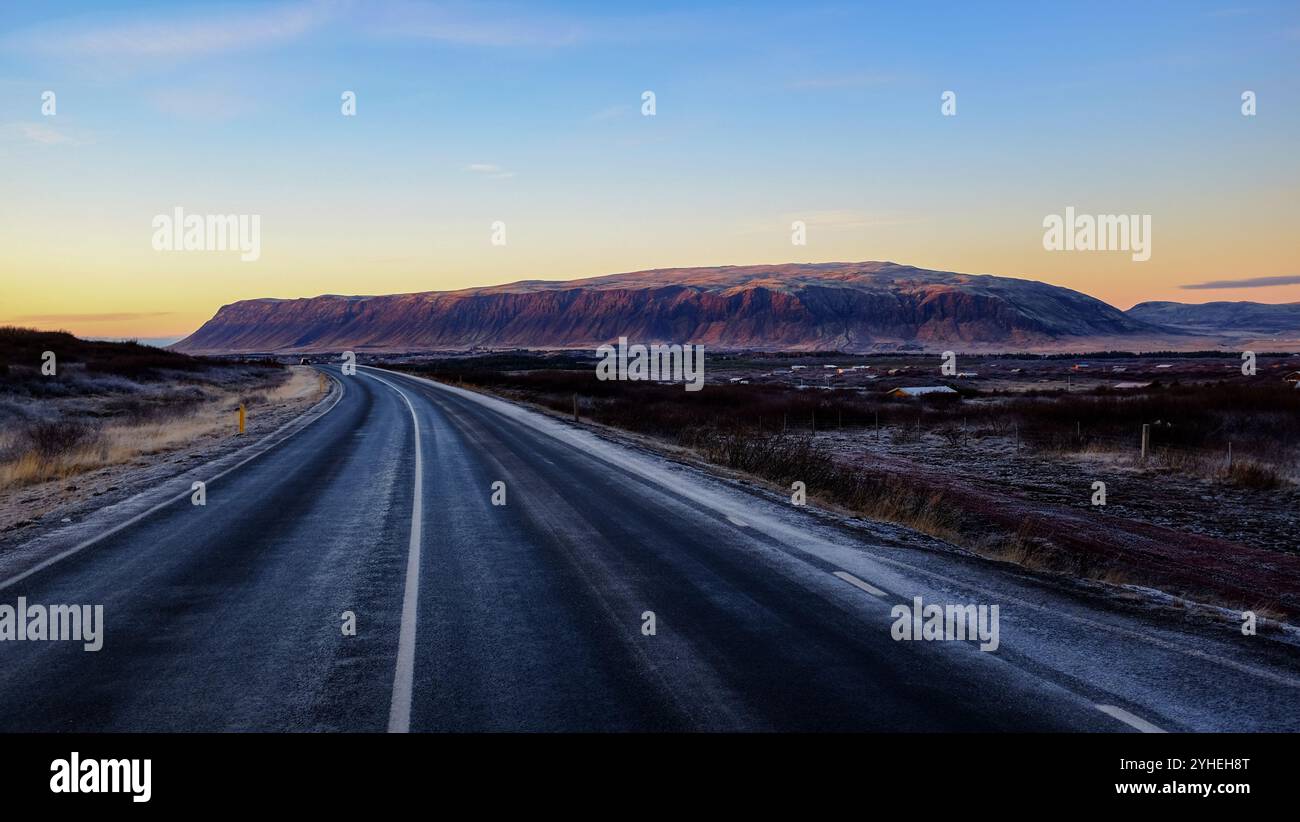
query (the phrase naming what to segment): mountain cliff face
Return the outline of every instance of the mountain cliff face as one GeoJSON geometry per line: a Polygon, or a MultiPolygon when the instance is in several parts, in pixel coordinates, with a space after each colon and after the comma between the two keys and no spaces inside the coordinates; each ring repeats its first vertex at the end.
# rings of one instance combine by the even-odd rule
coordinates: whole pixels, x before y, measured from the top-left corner
{"type": "Polygon", "coordinates": [[[1268,304],[1245,301],[1239,302],[1222,301],[1198,304],[1158,301],[1136,304],[1126,314],[1140,321],[1172,327],[1197,333],[1214,334],[1225,334],[1249,332],[1264,334],[1291,333],[1300,332],[1300,303],[1268,304]]]}
{"type": "Polygon", "coordinates": [[[634,342],[692,342],[718,349],[763,349],[868,351],[948,346],[1030,350],[1090,338],[1159,336],[1167,331],[1078,292],[1037,282],[1001,277],[932,271],[885,262],[863,262],[653,270],[562,282],[528,281],[487,288],[381,296],[325,296],[292,300],[260,299],[231,303],[174,348],[191,353],[466,350],[472,347],[591,348],[625,335],[634,342]]]}

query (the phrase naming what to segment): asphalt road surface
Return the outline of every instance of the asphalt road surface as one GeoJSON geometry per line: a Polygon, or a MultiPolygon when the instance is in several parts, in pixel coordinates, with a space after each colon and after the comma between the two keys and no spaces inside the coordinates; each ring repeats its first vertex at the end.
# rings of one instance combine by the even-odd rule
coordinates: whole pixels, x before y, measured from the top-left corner
{"type": "Polygon", "coordinates": [[[1292,648],[1213,622],[1194,623],[1134,612],[976,559],[911,547],[899,528],[855,527],[502,402],[395,373],[364,368],[349,377],[329,368],[342,393],[328,411],[286,439],[209,482],[203,507],[184,494],[0,581],[0,603],[103,604],[104,648],[90,653],[77,642],[0,642],[0,730],[81,731],[190,730],[529,731],[790,730],[1015,731],[1300,730],[1300,665],[1292,648]],[[982,652],[977,641],[900,641],[893,638],[891,609],[920,595],[925,603],[999,605],[999,646],[982,652]],[[345,611],[355,616],[356,635],[344,635],[345,611]]]}

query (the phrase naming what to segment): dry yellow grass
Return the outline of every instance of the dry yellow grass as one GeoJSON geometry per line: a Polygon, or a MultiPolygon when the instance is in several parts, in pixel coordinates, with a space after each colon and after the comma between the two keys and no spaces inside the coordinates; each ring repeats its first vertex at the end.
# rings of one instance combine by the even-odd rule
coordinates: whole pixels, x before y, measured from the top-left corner
{"type": "Polygon", "coordinates": [[[941,492],[934,492],[927,497],[923,505],[916,506],[913,492],[901,487],[894,488],[862,508],[861,513],[869,517],[897,523],[931,536],[959,545],[963,537],[954,525],[954,512],[941,492]]]}
{"type": "Polygon", "coordinates": [[[1144,462],[1132,449],[1119,450],[1104,444],[1091,444],[1079,450],[1058,452],[1060,456],[1113,469],[1168,471],[1221,483],[1232,483],[1247,487],[1268,488],[1300,483],[1296,463],[1289,466],[1262,462],[1258,460],[1240,456],[1233,460],[1231,471],[1228,468],[1226,454],[1210,454],[1155,447],[1144,462]]]}
{"type": "MultiPolygon", "coordinates": [[[[55,479],[64,479],[109,466],[129,464],[145,457],[174,450],[206,438],[236,435],[239,393],[223,392],[185,416],[156,423],[133,423],[110,424],[101,429],[93,443],[70,450],[53,458],[44,458],[31,449],[0,465],[0,491],[55,479]]],[[[253,425],[259,409],[307,398],[317,398],[325,389],[312,369],[294,365],[290,378],[267,392],[257,395],[247,409],[249,425],[253,425]]]]}
{"type": "Polygon", "coordinates": [[[1283,623],[1287,622],[1287,614],[1276,607],[1275,603],[1266,601],[1243,609],[1254,612],[1257,618],[1274,622],[1283,623]]]}
{"type": "Polygon", "coordinates": [[[1012,563],[1031,570],[1042,571],[1050,571],[1051,567],[1040,546],[1033,540],[1034,528],[1032,522],[1026,520],[1016,533],[1008,536],[1001,536],[974,546],[974,550],[984,556],[1000,561],[1012,563]]]}
{"type": "Polygon", "coordinates": [[[1132,575],[1127,571],[1117,568],[1110,568],[1097,573],[1093,578],[1105,584],[1116,586],[1135,584],[1132,575]]]}

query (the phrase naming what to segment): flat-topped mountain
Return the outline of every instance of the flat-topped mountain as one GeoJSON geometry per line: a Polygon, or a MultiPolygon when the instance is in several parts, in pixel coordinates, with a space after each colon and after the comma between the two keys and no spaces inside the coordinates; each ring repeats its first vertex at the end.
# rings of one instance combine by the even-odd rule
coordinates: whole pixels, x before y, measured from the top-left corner
{"type": "Polygon", "coordinates": [[[1028,350],[1084,347],[1099,339],[1149,340],[1176,333],[1070,289],[1022,279],[935,271],[886,262],[738,266],[653,270],[566,281],[524,281],[492,287],[381,296],[321,296],[312,298],[246,300],[223,306],[213,318],[173,348],[190,353],[465,350],[471,348],[592,348],[623,336],[637,342],[692,342],[718,349],[759,349],[872,351],[960,346],[966,349],[1028,350]]]}

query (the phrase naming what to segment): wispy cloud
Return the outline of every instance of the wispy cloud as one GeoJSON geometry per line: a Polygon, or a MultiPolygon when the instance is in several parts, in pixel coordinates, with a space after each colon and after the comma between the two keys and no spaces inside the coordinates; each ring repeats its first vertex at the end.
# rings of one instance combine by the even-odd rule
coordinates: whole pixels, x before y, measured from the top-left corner
{"type": "Polygon", "coordinates": [[[85,138],[79,137],[41,122],[15,122],[0,125],[0,137],[15,139],[46,146],[67,145],[72,146],[81,145],[87,142],[85,138]]]}
{"type": "Polygon", "coordinates": [[[638,39],[690,29],[686,18],[670,15],[651,17],[579,17],[540,11],[527,3],[412,2],[408,0],[298,0],[232,10],[228,9],[128,17],[60,20],[12,31],[0,37],[0,47],[18,53],[64,60],[179,60],[283,45],[309,36],[333,24],[353,36],[419,40],[454,45],[491,48],[557,48],[595,41],[614,42],[633,36],[638,39]]]}
{"type": "Polygon", "coordinates": [[[460,45],[492,47],[556,47],[573,45],[589,38],[591,32],[579,22],[554,16],[540,16],[530,11],[530,6],[465,6],[458,4],[388,3],[381,7],[371,28],[374,32],[390,36],[420,39],[460,45]]]}
{"type": "Polygon", "coordinates": [[[1251,288],[1300,284],[1300,275],[1282,275],[1280,276],[1271,276],[1209,281],[1201,283],[1180,285],[1180,288],[1188,290],[1202,290],[1251,288]]]}
{"type": "Polygon", "coordinates": [[[475,163],[466,167],[466,170],[483,176],[489,179],[507,179],[515,176],[514,172],[505,169],[495,164],[475,163]]]}
{"type": "Polygon", "coordinates": [[[628,115],[636,109],[631,104],[622,104],[610,106],[594,113],[588,117],[588,121],[599,122],[606,121],[620,118],[628,115]]]}
{"type": "Polygon", "coordinates": [[[251,11],[162,20],[135,20],[91,26],[83,24],[53,24],[13,32],[4,38],[4,43],[13,50],[60,58],[174,58],[213,54],[284,43],[298,38],[333,18],[345,4],[326,0],[276,5],[251,11]]]}
{"type": "Polygon", "coordinates": [[[255,110],[255,102],[249,94],[208,88],[191,88],[187,89],[170,89],[154,92],[149,98],[157,109],[180,119],[207,122],[220,122],[247,114],[255,110]]]}

